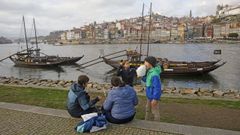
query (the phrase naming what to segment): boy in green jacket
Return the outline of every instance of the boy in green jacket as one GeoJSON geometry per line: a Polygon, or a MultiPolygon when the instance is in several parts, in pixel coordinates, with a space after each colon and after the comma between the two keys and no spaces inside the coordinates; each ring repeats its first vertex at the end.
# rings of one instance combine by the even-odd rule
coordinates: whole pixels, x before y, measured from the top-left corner
{"type": "Polygon", "coordinates": [[[148,101],[147,99],[146,110],[145,120],[149,119],[150,112],[151,113],[152,113],[155,121],[160,121],[159,104],[160,99],[161,95],[161,82],[160,77],[161,69],[159,65],[158,66],[157,61],[155,57],[149,56],[150,57],[146,57],[144,61],[144,65],[146,66],[147,72],[145,81],[146,83],[146,94],[148,101]]]}

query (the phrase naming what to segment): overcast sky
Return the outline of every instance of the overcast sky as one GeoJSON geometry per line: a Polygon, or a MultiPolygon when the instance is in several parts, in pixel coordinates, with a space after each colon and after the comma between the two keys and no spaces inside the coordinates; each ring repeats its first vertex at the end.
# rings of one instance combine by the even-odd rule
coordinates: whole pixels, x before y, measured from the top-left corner
{"type": "Polygon", "coordinates": [[[216,11],[216,6],[219,4],[235,4],[239,3],[239,0],[0,0],[0,36],[15,37],[19,38],[21,34],[21,23],[22,15],[25,15],[29,35],[33,35],[30,29],[32,28],[32,18],[35,17],[38,31],[38,35],[47,35],[50,31],[57,30],[63,30],[70,29],[73,27],[79,27],[85,24],[88,24],[94,21],[100,22],[107,21],[113,21],[121,19],[133,17],[140,16],[141,14],[142,3],[144,2],[146,6],[145,14],[147,14],[149,7],[151,1],[153,4],[153,11],[168,16],[175,16],[179,17],[189,15],[190,8],[192,10],[193,16],[199,16],[214,15],[216,11]]]}

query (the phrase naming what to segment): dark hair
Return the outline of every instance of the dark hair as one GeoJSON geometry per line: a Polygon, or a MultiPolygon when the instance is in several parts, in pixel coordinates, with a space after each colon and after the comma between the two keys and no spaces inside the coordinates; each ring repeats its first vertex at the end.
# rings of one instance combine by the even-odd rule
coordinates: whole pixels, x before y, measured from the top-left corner
{"type": "Polygon", "coordinates": [[[122,63],[122,65],[126,65],[124,64],[129,63],[129,61],[128,60],[124,60],[122,63]]]}
{"type": "Polygon", "coordinates": [[[111,82],[112,86],[117,87],[124,87],[125,85],[125,84],[119,77],[115,76],[113,78],[112,76],[111,82]]]}
{"type": "Polygon", "coordinates": [[[152,56],[147,56],[149,57],[146,57],[144,61],[148,62],[150,64],[154,67],[156,66],[157,62],[156,58],[152,56]]]}
{"type": "Polygon", "coordinates": [[[78,78],[78,83],[81,87],[82,86],[87,83],[89,82],[89,78],[85,75],[80,75],[78,78]]]}

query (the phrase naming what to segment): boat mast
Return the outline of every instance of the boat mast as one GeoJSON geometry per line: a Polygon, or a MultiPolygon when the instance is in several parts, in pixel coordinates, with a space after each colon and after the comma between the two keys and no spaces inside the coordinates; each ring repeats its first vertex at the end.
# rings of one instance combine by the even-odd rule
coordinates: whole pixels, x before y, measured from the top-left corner
{"type": "Polygon", "coordinates": [[[27,37],[26,27],[25,24],[25,19],[23,15],[23,20],[24,28],[25,42],[26,42],[27,52],[29,52],[28,42],[27,37]]]}
{"type": "Polygon", "coordinates": [[[33,22],[35,35],[36,51],[36,56],[40,57],[38,56],[40,56],[40,51],[39,53],[40,49],[38,48],[38,44],[37,33],[35,21],[35,18],[33,18],[33,22]]]}
{"type": "Polygon", "coordinates": [[[142,53],[142,49],[143,35],[143,30],[144,16],[144,4],[143,2],[142,13],[142,18],[141,31],[140,45],[140,60],[141,62],[142,53]]]}
{"type": "Polygon", "coordinates": [[[148,39],[147,52],[147,56],[149,56],[149,49],[150,39],[151,25],[152,9],[152,3],[150,3],[150,10],[149,23],[149,28],[148,39]]]}
{"type": "Polygon", "coordinates": [[[38,42],[36,29],[35,18],[33,18],[33,23],[34,27],[35,37],[36,49],[38,49],[38,42]]]}

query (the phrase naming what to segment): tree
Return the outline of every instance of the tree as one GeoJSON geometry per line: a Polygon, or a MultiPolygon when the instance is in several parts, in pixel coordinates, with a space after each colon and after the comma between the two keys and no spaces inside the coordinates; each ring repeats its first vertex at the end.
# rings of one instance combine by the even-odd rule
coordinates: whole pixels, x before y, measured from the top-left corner
{"type": "Polygon", "coordinates": [[[229,32],[228,37],[233,38],[238,38],[239,34],[238,36],[238,33],[230,33],[229,32]]]}

